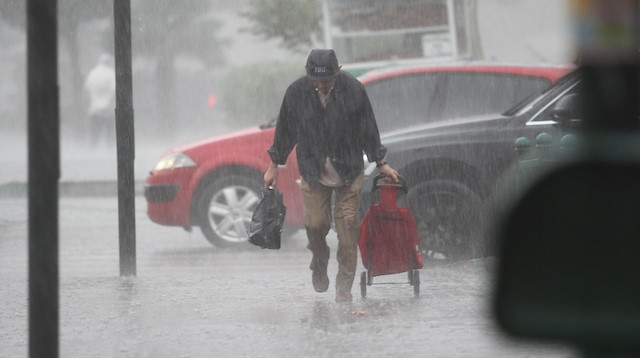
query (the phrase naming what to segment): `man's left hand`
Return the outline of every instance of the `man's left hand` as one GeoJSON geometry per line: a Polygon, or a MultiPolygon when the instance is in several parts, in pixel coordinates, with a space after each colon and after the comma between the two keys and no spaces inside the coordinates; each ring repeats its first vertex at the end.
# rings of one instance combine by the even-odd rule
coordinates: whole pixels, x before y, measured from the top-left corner
{"type": "Polygon", "coordinates": [[[382,180],[388,181],[391,180],[395,183],[399,182],[398,176],[398,172],[393,169],[389,164],[384,164],[384,165],[378,168],[379,174],[384,174],[388,177],[382,180]]]}

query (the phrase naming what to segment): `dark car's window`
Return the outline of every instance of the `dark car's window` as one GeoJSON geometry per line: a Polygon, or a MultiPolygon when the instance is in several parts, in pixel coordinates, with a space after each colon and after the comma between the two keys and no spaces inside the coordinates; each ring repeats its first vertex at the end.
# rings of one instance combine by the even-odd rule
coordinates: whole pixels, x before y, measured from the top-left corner
{"type": "MultiPolygon", "coordinates": [[[[543,111],[532,117],[529,123],[533,124],[542,123],[550,121],[555,121],[552,114],[555,104],[562,98],[568,95],[580,93],[580,81],[577,81],[565,87],[562,92],[553,94],[551,101],[546,104],[543,111]]],[[[578,119],[584,119],[582,118],[575,118],[578,119]]]]}
{"type": "Polygon", "coordinates": [[[544,78],[515,75],[479,73],[452,73],[449,78],[446,95],[441,98],[446,102],[440,115],[440,119],[446,119],[493,113],[500,113],[505,111],[532,94],[538,93],[550,85],[550,81],[544,78]]]}
{"type": "Polygon", "coordinates": [[[572,71],[559,79],[555,84],[550,85],[541,92],[527,98],[516,105],[503,114],[507,116],[514,116],[519,115],[528,111],[546,98],[554,93],[559,93],[568,84],[570,85],[577,80],[577,71],[572,71]]]}
{"type": "Polygon", "coordinates": [[[550,81],[543,78],[502,74],[480,73],[449,72],[445,73],[425,73],[393,77],[367,84],[366,86],[380,130],[386,131],[439,120],[456,118],[483,114],[503,112],[534,93],[538,93],[550,85],[550,81]]]}
{"type": "Polygon", "coordinates": [[[443,75],[431,73],[424,74],[401,76],[389,78],[371,83],[366,85],[367,90],[378,124],[379,130],[384,132],[425,122],[428,114],[432,107],[430,102],[434,96],[438,80],[443,75]]]}

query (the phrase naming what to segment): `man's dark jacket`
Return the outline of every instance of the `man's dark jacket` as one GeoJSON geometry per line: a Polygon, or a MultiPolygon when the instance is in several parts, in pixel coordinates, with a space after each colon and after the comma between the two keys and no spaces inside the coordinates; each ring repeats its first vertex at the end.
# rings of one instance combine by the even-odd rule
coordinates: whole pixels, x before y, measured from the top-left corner
{"type": "Polygon", "coordinates": [[[382,160],[386,153],[386,149],[380,142],[379,133],[371,105],[363,84],[349,73],[339,72],[325,110],[321,103],[312,81],[303,76],[291,84],[286,91],[277,122],[274,142],[268,152],[273,162],[280,165],[285,164],[288,156],[295,145],[300,173],[304,180],[310,184],[317,183],[327,156],[331,159],[336,170],[347,185],[351,183],[363,169],[364,165],[362,153],[365,152],[370,162],[382,160]]]}

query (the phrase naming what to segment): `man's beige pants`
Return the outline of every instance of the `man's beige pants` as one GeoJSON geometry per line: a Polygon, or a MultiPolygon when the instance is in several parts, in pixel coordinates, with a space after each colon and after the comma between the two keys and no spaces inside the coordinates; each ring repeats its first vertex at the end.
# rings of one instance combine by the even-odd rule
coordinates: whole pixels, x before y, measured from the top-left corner
{"type": "Polygon", "coordinates": [[[301,185],[304,201],[304,222],[308,239],[308,249],[312,251],[313,255],[310,267],[311,270],[326,269],[330,254],[330,250],[326,242],[326,237],[331,227],[331,205],[332,193],[335,193],[334,218],[339,244],[338,243],[337,259],[339,266],[336,282],[336,293],[350,293],[357,266],[357,246],[360,224],[359,210],[364,176],[362,172],[351,184],[334,188],[325,186],[319,183],[311,186],[302,179],[301,185]]]}

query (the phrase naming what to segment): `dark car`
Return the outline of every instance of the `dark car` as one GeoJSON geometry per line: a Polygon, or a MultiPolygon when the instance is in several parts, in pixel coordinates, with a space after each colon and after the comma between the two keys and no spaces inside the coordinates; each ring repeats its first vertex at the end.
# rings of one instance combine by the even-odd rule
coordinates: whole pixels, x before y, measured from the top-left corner
{"type": "MultiPolygon", "coordinates": [[[[146,180],[145,194],[149,219],[157,223],[189,229],[193,226],[199,226],[207,240],[219,247],[243,244],[248,240],[247,230],[253,211],[260,199],[263,173],[269,160],[267,150],[273,140],[275,121],[264,126],[248,128],[234,133],[184,144],[170,149],[166,152],[146,180]]],[[[359,78],[367,89],[379,127],[382,132],[457,116],[491,113],[503,110],[554,82],[570,70],[565,66],[540,66],[488,63],[449,63],[405,66],[372,71],[359,78]]],[[[287,228],[298,229],[303,227],[302,195],[297,182],[300,177],[294,151],[280,172],[278,185],[288,209],[284,224],[287,228]]]]}
{"type": "MultiPolygon", "coordinates": [[[[502,114],[467,117],[415,126],[384,134],[381,139],[388,149],[388,162],[404,176],[410,189],[404,200],[411,209],[418,225],[421,252],[430,256],[435,253],[440,258],[454,259],[475,257],[487,255],[491,247],[482,233],[485,216],[491,214],[487,205],[500,191],[503,180],[516,164],[518,157],[513,145],[516,138],[527,137],[532,144],[540,134],[547,133],[557,141],[577,120],[568,108],[580,82],[577,73],[572,72],[537,95],[502,114]]],[[[365,168],[367,175],[364,197],[364,208],[376,199],[371,190],[372,176],[376,174],[375,165],[365,168]]]]}

